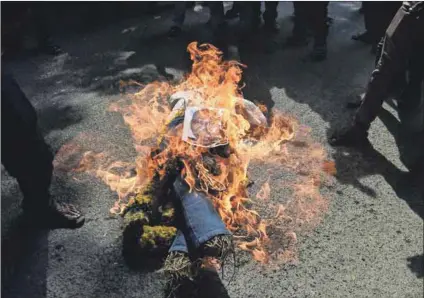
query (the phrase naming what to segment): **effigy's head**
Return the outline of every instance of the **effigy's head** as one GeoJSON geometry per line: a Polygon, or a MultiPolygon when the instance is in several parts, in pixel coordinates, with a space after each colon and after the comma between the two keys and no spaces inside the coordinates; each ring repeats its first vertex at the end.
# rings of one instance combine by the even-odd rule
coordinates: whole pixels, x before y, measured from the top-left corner
{"type": "Polygon", "coordinates": [[[224,117],[225,111],[221,109],[203,108],[190,107],[186,109],[185,114],[182,139],[185,141],[195,146],[198,146],[210,148],[221,146],[228,144],[228,139],[224,117]]]}

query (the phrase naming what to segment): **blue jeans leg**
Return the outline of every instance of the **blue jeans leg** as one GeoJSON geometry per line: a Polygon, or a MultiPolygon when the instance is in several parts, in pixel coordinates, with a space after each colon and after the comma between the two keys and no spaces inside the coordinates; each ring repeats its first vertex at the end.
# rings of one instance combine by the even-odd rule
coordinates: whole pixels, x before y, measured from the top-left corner
{"type": "Polygon", "coordinates": [[[180,231],[182,230],[178,230],[175,238],[169,250],[169,252],[175,252],[175,251],[188,253],[188,248],[187,243],[185,239],[184,234],[180,231]]]}
{"type": "Polygon", "coordinates": [[[180,200],[184,223],[186,231],[185,233],[186,241],[188,241],[197,249],[206,242],[216,236],[221,235],[232,235],[226,228],[225,225],[210,200],[205,193],[195,191],[189,192],[189,187],[182,178],[178,177],[174,183],[174,189],[178,199],[180,200]]]}

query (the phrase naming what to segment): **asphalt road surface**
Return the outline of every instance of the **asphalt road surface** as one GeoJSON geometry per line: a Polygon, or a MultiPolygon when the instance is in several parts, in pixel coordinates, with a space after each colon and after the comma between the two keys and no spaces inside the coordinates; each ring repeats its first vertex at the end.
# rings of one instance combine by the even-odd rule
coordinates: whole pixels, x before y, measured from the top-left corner
{"type": "MultiPolygon", "coordinates": [[[[366,156],[355,151],[328,147],[327,136],[331,131],[348,123],[352,112],[345,109],[346,103],[363,90],[374,62],[369,47],[352,41],[349,36],[363,29],[363,18],[357,11],[360,4],[356,2],[330,3],[329,14],[334,20],[328,39],[328,59],[321,63],[311,63],[303,59],[311,48],[292,50],[283,48],[282,41],[290,33],[293,8],[289,1],[279,4],[279,21],[281,28],[274,53],[265,51],[262,33],[256,36],[257,40],[240,49],[240,60],[248,65],[246,98],[262,101],[298,118],[301,123],[311,127],[314,139],[326,147],[338,170],[333,186],[322,189],[331,206],[316,230],[299,238],[299,260],[297,265],[287,265],[279,269],[262,267],[253,261],[242,264],[233,282],[223,281],[231,297],[423,297],[423,221],[419,214],[419,195],[412,189],[401,189],[398,182],[406,168],[401,161],[393,129],[397,115],[392,106],[386,103],[384,114],[373,123],[369,137],[375,150],[366,156]]],[[[35,56],[15,60],[8,63],[23,89],[38,111],[41,126],[47,141],[56,152],[77,137],[85,149],[112,151],[118,159],[129,160],[135,156],[130,134],[119,114],[107,112],[108,105],[119,98],[119,79],[135,79],[144,83],[163,77],[179,77],[187,68],[186,44],[191,40],[203,40],[207,34],[207,11],[197,13],[189,12],[182,37],[170,41],[164,36],[170,25],[170,11],[155,16],[126,20],[83,33],[54,37],[66,53],[57,57],[35,56]]],[[[2,255],[2,297],[162,297],[162,279],[157,273],[130,270],[121,256],[121,221],[108,215],[116,195],[95,178],[70,173],[58,167],[55,171],[52,192],[55,197],[77,204],[87,216],[87,223],[78,231],[24,232],[15,227],[21,196],[16,182],[2,170],[1,194],[2,212],[2,246],[8,253],[2,255]]],[[[271,192],[274,199],[278,192],[271,192]]]]}

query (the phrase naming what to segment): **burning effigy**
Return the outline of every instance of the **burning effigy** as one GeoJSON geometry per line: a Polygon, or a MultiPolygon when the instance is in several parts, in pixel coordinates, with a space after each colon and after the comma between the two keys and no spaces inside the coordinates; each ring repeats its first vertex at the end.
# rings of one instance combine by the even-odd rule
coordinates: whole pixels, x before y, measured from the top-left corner
{"type": "Polygon", "coordinates": [[[212,45],[193,42],[187,46],[193,63],[192,72],[178,83],[156,82],[143,86],[142,90],[130,97],[130,102],[112,105],[111,110],[121,112],[126,123],[131,130],[138,157],[131,164],[118,161],[106,164],[103,153],[86,152],[76,170],[94,173],[118,193],[118,199],[110,212],[122,215],[124,222],[124,250],[131,254],[155,254],[164,257],[163,271],[168,276],[171,284],[177,284],[194,278],[199,267],[207,261],[220,265],[237,249],[250,252],[255,260],[267,264],[273,259],[290,259],[297,232],[301,227],[312,224],[327,207],[326,200],[320,195],[319,186],[334,169],[321,146],[309,142],[305,136],[309,134],[292,118],[275,111],[270,113],[263,107],[243,98],[240,83],[243,65],[235,61],[223,61],[221,52],[212,45]],[[281,202],[270,201],[270,178],[264,183],[254,199],[248,189],[253,183],[248,176],[249,164],[256,162],[275,171],[284,170],[295,173],[295,180],[288,187],[292,188],[291,198],[281,202]],[[94,166],[95,160],[104,162],[94,166]]]}
{"type": "Polygon", "coordinates": [[[222,263],[230,253],[234,252],[234,247],[231,230],[236,230],[244,222],[253,220],[245,216],[256,217],[254,213],[240,213],[238,219],[231,218],[237,210],[242,202],[237,200],[236,195],[247,197],[246,188],[249,182],[245,173],[244,165],[237,151],[238,134],[239,125],[244,125],[246,141],[256,133],[267,130],[267,120],[261,110],[250,101],[239,98],[235,99],[233,110],[223,105],[209,106],[207,102],[203,102],[202,90],[178,91],[169,97],[168,104],[171,112],[165,124],[165,129],[158,143],[158,147],[150,152],[149,162],[154,172],[150,181],[131,201],[122,212],[127,225],[133,225],[140,233],[139,245],[146,249],[169,248],[169,254],[165,261],[164,270],[173,282],[179,283],[181,278],[193,278],[199,260],[213,258],[222,263]],[[229,205],[221,207],[224,203],[229,205]]]}

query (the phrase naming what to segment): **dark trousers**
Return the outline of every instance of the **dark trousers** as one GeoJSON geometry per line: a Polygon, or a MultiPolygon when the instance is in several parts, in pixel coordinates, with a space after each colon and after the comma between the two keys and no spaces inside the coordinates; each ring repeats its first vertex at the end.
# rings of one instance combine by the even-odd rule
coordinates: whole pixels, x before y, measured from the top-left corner
{"type": "Polygon", "coordinates": [[[398,114],[400,121],[399,129],[396,138],[399,145],[400,159],[408,169],[415,167],[417,163],[423,165],[422,162],[424,159],[424,59],[423,55],[424,51],[424,47],[421,47],[421,51],[415,50],[414,51],[408,65],[408,70],[406,73],[406,80],[407,84],[398,101],[398,114]]]}
{"type": "MultiPolygon", "coordinates": [[[[265,1],[265,11],[262,16],[265,23],[271,23],[275,22],[278,16],[277,7],[278,9],[278,2],[274,1],[265,1]]],[[[252,21],[254,22],[258,22],[260,21],[261,9],[261,2],[259,1],[254,1],[249,4],[252,5],[252,17],[253,17],[252,21]]]]}
{"type": "Polygon", "coordinates": [[[306,36],[308,29],[312,31],[316,45],[322,45],[326,43],[326,39],[328,34],[328,28],[327,21],[328,9],[329,1],[309,1],[307,2],[293,2],[295,19],[293,33],[295,35],[306,36]]]}
{"type": "MultiPolygon", "coordinates": [[[[422,1],[420,6],[410,6],[405,4],[399,9],[388,28],[385,34],[382,51],[375,69],[372,73],[362,104],[358,110],[355,119],[356,124],[368,130],[372,122],[376,117],[381,108],[383,102],[390,94],[393,85],[401,73],[406,74],[406,84],[398,102],[399,115],[401,122],[400,143],[402,143],[407,147],[411,148],[419,146],[418,142],[423,139],[424,131],[424,54],[424,5],[422,1]]],[[[409,154],[402,154],[410,160],[403,162],[406,164],[412,165],[416,159],[421,158],[414,153],[409,154]]],[[[423,154],[423,149],[421,148],[421,154],[423,154]]]]}
{"type": "Polygon", "coordinates": [[[223,23],[224,23],[225,19],[224,12],[224,5],[222,1],[213,1],[209,2],[206,2],[210,10],[210,19],[213,27],[215,27],[223,23]]]}
{"type": "MultiPolygon", "coordinates": [[[[246,37],[250,36],[253,30],[255,30],[260,25],[261,5],[261,1],[253,1],[251,2],[235,2],[235,8],[239,13],[240,17],[239,24],[238,37],[242,40],[246,37]]],[[[265,6],[266,10],[263,15],[265,25],[270,25],[275,22],[278,14],[277,10],[278,2],[273,2],[265,1],[265,6]]]]}
{"type": "Polygon", "coordinates": [[[3,25],[2,28],[2,41],[4,41],[4,46],[2,43],[2,48],[11,50],[12,52],[16,48],[22,45],[22,37],[30,31],[34,33],[37,40],[38,46],[42,47],[49,43],[50,36],[49,21],[47,17],[53,14],[48,12],[51,4],[46,4],[43,2],[27,2],[25,3],[11,2],[6,4],[2,3],[2,25],[4,21],[6,30],[3,30],[3,25]]]}
{"type": "Polygon", "coordinates": [[[23,206],[24,210],[32,210],[43,209],[49,205],[50,201],[49,189],[53,170],[53,156],[47,145],[38,130],[36,114],[31,104],[12,76],[2,73],[1,98],[2,108],[1,123],[2,127],[1,132],[1,159],[2,163],[11,176],[17,179],[21,190],[24,196],[23,206]]]}
{"type": "Polygon", "coordinates": [[[172,20],[174,24],[174,26],[182,27],[183,23],[184,23],[187,4],[187,3],[183,1],[181,2],[176,2],[175,5],[173,14],[173,18],[172,20]]]}
{"type": "Polygon", "coordinates": [[[364,21],[366,30],[372,37],[376,43],[383,37],[386,30],[397,11],[401,7],[402,2],[391,2],[383,1],[385,2],[367,1],[363,2],[364,17],[364,21]]]}
{"type": "Polygon", "coordinates": [[[372,72],[362,104],[357,113],[355,120],[357,123],[368,129],[371,123],[376,117],[384,100],[388,97],[394,79],[399,73],[407,71],[408,66],[413,53],[419,50],[422,46],[424,35],[424,22],[423,17],[419,18],[409,11],[407,7],[402,6],[398,11],[388,28],[386,32],[382,51],[375,70],[372,72]]]}

